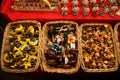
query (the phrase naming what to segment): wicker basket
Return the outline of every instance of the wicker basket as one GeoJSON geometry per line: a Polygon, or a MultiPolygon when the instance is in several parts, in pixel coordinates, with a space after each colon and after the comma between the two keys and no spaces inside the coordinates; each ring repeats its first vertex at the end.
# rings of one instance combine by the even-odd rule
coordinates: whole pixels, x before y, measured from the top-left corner
{"type": "Polygon", "coordinates": [[[120,22],[118,23],[114,26],[114,36],[115,40],[116,50],[118,56],[118,60],[120,64],[120,58],[119,60],[120,55],[120,51],[119,47],[120,49],[119,43],[120,45],[118,38],[118,31],[120,24],[120,22]]]}
{"type": "Polygon", "coordinates": [[[40,53],[41,49],[41,43],[40,45],[41,39],[41,24],[39,22],[32,20],[21,20],[23,21],[10,22],[6,27],[4,34],[2,47],[1,54],[1,66],[2,70],[6,72],[17,73],[18,73],[33,72],[34,70],[35,72],[36,68],[37,70],[40,64],[40,60],[39,59],[40,55],[41,51],[40,53]],[[11,31],[11,27],[13,27],[10,25],[19,24],[25,24],[23,23],[27,24],[31,23],[32,24],[37,25],[39,32],[39,37],[38,35],[39,41],[38,39],[39,42],[38,47],[38,51],[36,59],[37,59],[35,66],[27,69],[22,68],[24,69],[22,69],[12,68],[12,69],[5,66],[4,59],[3,61],[4,53],[9,50],[10,50],[10,43],[9,36],[11,31]]]}
{"type": "MultiPolygon", "coordinates": [[[[68,69],[56,67],[50,66],[47,64],[47,60],[45,56],[45,51],[44,53],[45,49],[47,49],[46,43],[48,39],[48,30],[49,26],[47,25],[56,25],[56,23],[58,27],[60,24],[63,25],[70,24],[75,25],[76,32],[75,33],[77,40],[79,39],[78,36],[79,36],[78,33],[78,24],[74,22],[70,21],[54,21],[52,22],[48,22],[44,25],[42,31],[43,29],[43,38],[44,36],[42,43],[43,41],[43,46],[42,44],[43,48],[42,52],[43,50],[42,54],[43,52],[42,57],[42,67],[44,71],[54,73],[58,73],[69,74],[77,72],[80,66],[80,61],[79,63],[80,59],[79,61],[79,56],[77,57],[77,61],[75,66],[71,68],[68,69]]],[[[60,31],[61,31],[63,27],[61,27],[60,31]]],[[[81,45],[77,43],[79,47],[81,45]]]]}
{"type": "MultiPolygon", "coordinates": [[[[113,33],[112,27],[108,24],[104,23],[83,23],[85,24],[81,24],[80,27],[80,33],[81,31],[80,36],[81,36],[80,39],[80,44],[82,44],[81,48],[80,49],[80,53],[81,65],[82,69],[86,72],[109,72],[116,71],[118,68],[118,63],[117,59],[116,50],[114,46],[114,42],[113,33]],[[101,55],[105,55],[104,51],[103,50],[103,54],[97,54],[101,52],[96,53],[98,52],[95,53],[94,50],[92,53],[93,48],[90,47],[92,47],[92,43],[89,47],[91,52],[87,52],[89,56],[89,57],[86,58],[86,56],[87,56],[85,51],[86,51],[83,46],[84,45],[84,41],[83,43],[84,39],[82,38],[83,36],[83,31],[82,33],[84,27],[86,26],[86,28],[90,26],[98,27],[103,26],[108,26],[111,33],[111,36],[108,36],[112,38],[113,46],[112,48],[113,52],[111,53],[114,53],[114,59],[112,59],[116,62],[114,62],[114,66],[112,67],[107,67],[109,66],[106,67],[105,63],[108,64],[108,62],[107,61],[103,63],[100,58],[105,59],[109,57],[103,58],[105,57],[102,58],[101,55]],[[98,60],[99,58],[100,60],[101,61],[98,60]],[[93,56],[95,57],[90,57],[93,56]],[[89,55],[90,54],[92,55],[89,55]],[[93,60],[94,59],[96,60],[93,60]],[[88,62],[90,63],[87,63],[88,62]]],[[[89,32],[85,33],[88,35],[89,32]]],[[[102,48],[100,49],[103,49],[103,45],[102,48]]],[[[88,49],[88,48],[86,45],[87,49],[88,49]]],[[[95,50],[98,51],[98,49],[95,50]]],[[[100,44],[102,43],[97,43],[100,44]]],[[[105,35],[104,33],[103,35],[105,35]]],[[[95,43],[94,41],[93,43],[95,43]]],[[[96,45],[95,46],[96,48],[96,45]]]]}

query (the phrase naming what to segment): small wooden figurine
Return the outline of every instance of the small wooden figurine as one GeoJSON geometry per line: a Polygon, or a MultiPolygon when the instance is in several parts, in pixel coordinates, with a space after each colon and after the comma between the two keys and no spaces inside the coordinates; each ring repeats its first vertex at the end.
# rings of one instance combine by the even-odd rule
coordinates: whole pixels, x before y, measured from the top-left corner
{"type": "Polygon", "coordinates": [[[100,7],[104,6],[104,2],[105,4],[106,0],[100,0],[98,4],[99,4],[100,7]]]}
{"type": "Polygon", "coordinates": [[[74,6],[72,9],[72,14],[74,15],[78,15],[79,9],[79,7],[78,6],[74,6]]]}
{"type": "Polygon", "coordinates": [[[75,49],[76,47],[76,43],[75,45],[76,41],[76,38],[73,32],[72,31],[69,35],[68,33],[68,40],[69,48],[71,48],[75,49]]]}
{"type": "Polygon", "coordinates": [[[70,1],[66,0],[61,0],[61,5],[62,7],[68,3],[70,1]]]}
{"type": "Polygon", "coordinates": [[[97,16],[98,14],[99,9],[98,5],[95,5],[92,9],[92,14],[93,16],[97,16]]]}
{"type": "Polygon", "coordinates": [[[78,0],[72,0],[72,7],[77,6],[78,6],[78,0]]]}
{"type": "Polygon", "coordinates": [[[87,7],[89,5],[89,1],[87,0],[83,0],[82,2],[82,6],[85,7],[87,7]]]}
{"type": "Polygon", "coordinates": [[[55,38],[58,45],[59,44],[61,43],[59,42],[63,43],[64,39],[64,34],[61,33],[55,36],[57,37],[55,38]]]}
{"type": "Polygon", "coordinates": [[[62,15],[65,16],[67,15],[68,8],[65,4],[61,9],[62,9],[62,15]]]}
{"type": "Polygon", "coordinates": [[[110,9],[109,14],[110,16],[114,16],[114,13],[118,10],[118,6],[112,6],[110,9]]]}
{"type": "Polygon", "coordinates": [[[116,5],[116,0],[109,0],[109,4],[108,2],[109,7],[112,7],[115,3],[116,5]]]}
{"type": "Polygon", "coordinates": [[[90,13],[90,8],[88,7],[84,7],[83,15],[85,16],[88,15],[89,11],[90,13]]]}
{"type": "Polygon", "coordinates": [[[95,4],[98,2],[95,0],[90,0],[90,4],[92,7],[96,5],[95,4]]]}
{"type": "Polygon", "coordinates": [[[105,16],[108,11],[109,13],[109,9],[107,5],[102,8],[102,12],[100,14],[101,16],[105,16]]]}

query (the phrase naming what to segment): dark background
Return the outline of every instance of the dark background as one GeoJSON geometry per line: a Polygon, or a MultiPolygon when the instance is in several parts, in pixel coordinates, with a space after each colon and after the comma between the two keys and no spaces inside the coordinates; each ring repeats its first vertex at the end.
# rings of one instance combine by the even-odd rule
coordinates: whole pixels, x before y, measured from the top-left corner
{"type": "MultiPolygon", "coordinates": [[[[84,72],[80,67],[79,71],[73,74],[71,74],[67,75],[63,74],[49,73],[38,70],[39,71],[28,73],[23,73],[21,74],[17,73],[19,74],[12,73],[8,73],[1,70],[1,67],[0,70],[0,80],[101,80],[105,79],[106,80],[111,79],[120,80],[120,68],[116,71],[115,72],[99,73],[88,73],[84,72]]],[[[1,51],[2,40],[3,38],[4,30],[6,26],[9,22],[6,20],[5,19],[1,13],[0,16],[0,53],[1,51]]],[[[113,24],[112,23],[113,27],[118,21],[113,22],[114,21],[109,21],[110,23],[112,22],[113,24]]],[[[0,0],[0,4],[2,1],[0,0]]]]}

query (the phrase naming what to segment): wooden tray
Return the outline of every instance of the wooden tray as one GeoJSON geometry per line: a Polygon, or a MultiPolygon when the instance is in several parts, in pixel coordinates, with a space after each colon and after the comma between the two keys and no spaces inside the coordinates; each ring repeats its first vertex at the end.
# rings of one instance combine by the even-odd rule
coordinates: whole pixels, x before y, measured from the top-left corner
{"type": "Polygon", "coordinates": [[[59,0],[15,0],[12,6],[11,7],[12,10],[21,11],[58,11],[58,9],[60,5],[59,0]]]}

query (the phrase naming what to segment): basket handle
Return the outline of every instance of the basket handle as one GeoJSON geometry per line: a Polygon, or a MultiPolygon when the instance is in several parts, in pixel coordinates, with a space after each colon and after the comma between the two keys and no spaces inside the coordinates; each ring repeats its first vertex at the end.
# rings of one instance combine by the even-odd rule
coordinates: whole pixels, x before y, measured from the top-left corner
{"type": "Polygon", "coordinates": [[[59,31],[59,34],[65,26],[66,27],[68,28],[69,25],[65,25],[61,26],[61,27],[59,31]]]}

